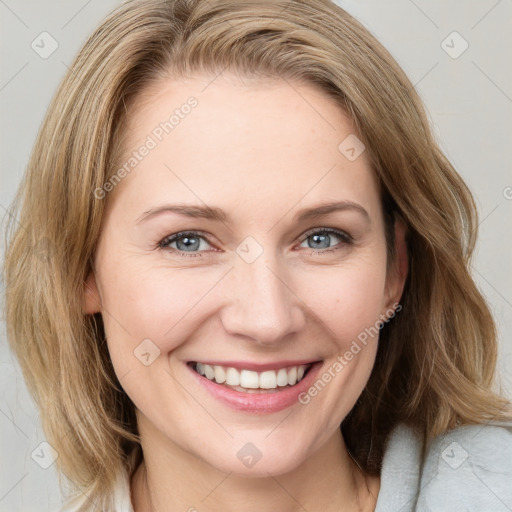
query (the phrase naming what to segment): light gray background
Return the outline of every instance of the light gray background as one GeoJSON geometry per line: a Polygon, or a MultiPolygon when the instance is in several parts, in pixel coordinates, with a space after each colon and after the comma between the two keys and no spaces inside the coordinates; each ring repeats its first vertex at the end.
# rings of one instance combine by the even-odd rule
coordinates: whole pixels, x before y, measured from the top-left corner
{"type": "MultiPolygon", "coordinates": [[[[508,0],[389,0],[339,0],[340,4],[364,23],[392,53],[408,74],[426,103],[436,133],[447,155],[475,194],[481,217],[479,242],[473,268],[476,280],[492,306],[500,331],[500,366],[503,384],[512,395],[512,286],[512,174],[510,168],[512,157],[510,136],[512,132],[512,69],[509,51],[512,46],[512,2],[508,0]],[[455,30],[470,46],[455,60],[442,49],[442,42],[455,30]]],[[[112,0],[0,0],[1,32],[1,61],[0,94],[1,117],[0,216],[4,216],[21,177],[39,126],[51,97],[77,50],[104,15],[121,2],[112,0]],[[50,57],[43,59],[30,46],[44,30],[50,34],[60,45],[50,57]]],[[[4,323],[0,327],[0,448],[0,512],[57,510],[61,501],[54,465],[44,470],[32,460],[31,454],[45,438],[38,421],[38,414],[27,392],[18,367],[6,345],[4,323]]],[[[463,48],[464,41],[452,36],[445,41],[454,53],[463,48]]]]}

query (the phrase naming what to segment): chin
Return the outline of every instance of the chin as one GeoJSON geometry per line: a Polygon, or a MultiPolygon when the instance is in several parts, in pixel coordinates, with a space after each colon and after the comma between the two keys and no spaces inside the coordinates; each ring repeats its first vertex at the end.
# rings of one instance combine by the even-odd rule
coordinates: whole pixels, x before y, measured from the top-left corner
{"type": "MultiPolygon", "coordinates": [[[[288,473],[300,466],[308,458],[308,453],[305,449],[306,442],[295,436],[294,442],[290,442],[290,436],[276,436],[274,440],[264,439],[269,434],[267,433],[252,436],[248,435],[241,439],[233,440],[220,446],[215,450],[210,449],[207,454],[196,454],[210,465],[225,473],[232,473],[239,476],[259,478],[288,473]],[[248,441],[252,437],[254,441],[248,441]]],[[[214,446],[213,439],[210,447],[214,446]]]]}

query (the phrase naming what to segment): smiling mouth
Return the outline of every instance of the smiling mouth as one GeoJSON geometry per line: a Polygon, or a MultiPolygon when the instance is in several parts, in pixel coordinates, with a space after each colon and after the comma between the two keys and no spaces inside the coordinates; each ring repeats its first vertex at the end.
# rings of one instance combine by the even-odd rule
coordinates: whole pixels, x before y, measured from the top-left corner
{"type": "Polygon", "coordinates": [[[273,393],[282,391],[291,388],[300,382],[307,374],[314,363],[290,366],[274,370],[268,370],[260,372],[217,365],[211,365],[198,362],[189,362],[189,366],[200,375],[213,382],[236,391],[247,393],[273,393]]]}

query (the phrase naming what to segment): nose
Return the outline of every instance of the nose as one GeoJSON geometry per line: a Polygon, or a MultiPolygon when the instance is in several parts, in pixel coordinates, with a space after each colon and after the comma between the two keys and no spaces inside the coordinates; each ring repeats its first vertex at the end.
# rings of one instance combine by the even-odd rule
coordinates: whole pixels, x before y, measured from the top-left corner
{"type": "Polygon", "coordinates": [[[230,335],[248,338],[261,345],[274,345],[293,334],[299,332],[306,325],[301,300],[294,292],[286,277],[288,275],[276,262],[275,258],[265,257],[265,251],[255,262],[248,263],[239,257],[236,262],[225,285],[230,302],[221,311],[221,320],[225,329],[230,335]]]}

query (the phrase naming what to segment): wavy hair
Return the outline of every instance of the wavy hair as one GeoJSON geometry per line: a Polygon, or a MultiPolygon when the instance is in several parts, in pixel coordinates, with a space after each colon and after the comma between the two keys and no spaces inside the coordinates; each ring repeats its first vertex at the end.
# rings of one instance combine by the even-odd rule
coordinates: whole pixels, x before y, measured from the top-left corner
{"type": "Polygon", "coordinates": [[[401,421],[420,429],[429,439],[456,426],[510,418],[509,402],[493,390],[497,353],[496,328],[490,312],[469,271],[476,236],[477,214],[473,197],[434,139],[422,102],[406,75],[387,51],[358,21],[329,0],[130,0],[118,7],[87,40],[63,79],[49,107],[13,205],[12,219],[7,228],[7,249],[4,266],[7,337],[22,369],[28,386],[38,406],[47,439],[58,452],[58,470],[69,479],[77,493],[83,493],[104,510],[112,510],[110,499],[117,477],[124,471],[131,475],[142,457],[133,403],[121,388],[110,362],[101,315],[83,315],[82,294],[100,232],[106,200],[93,194],[116,173],[125,118],[142,91],[160,81],[203,74],[214,76],[227,69],[246,77],[303,81],[320,86],[354,121],[359,138],[364,142],[380,185],[387,222],[388,255],[393,262],[393,220],[399,217],[406,223],[409,272],[401,302],[403,311],[381,329],[376,364],[365,388],[341,427],[348,449],[366,473],[379,474],[387,433],[401,421]]]}

